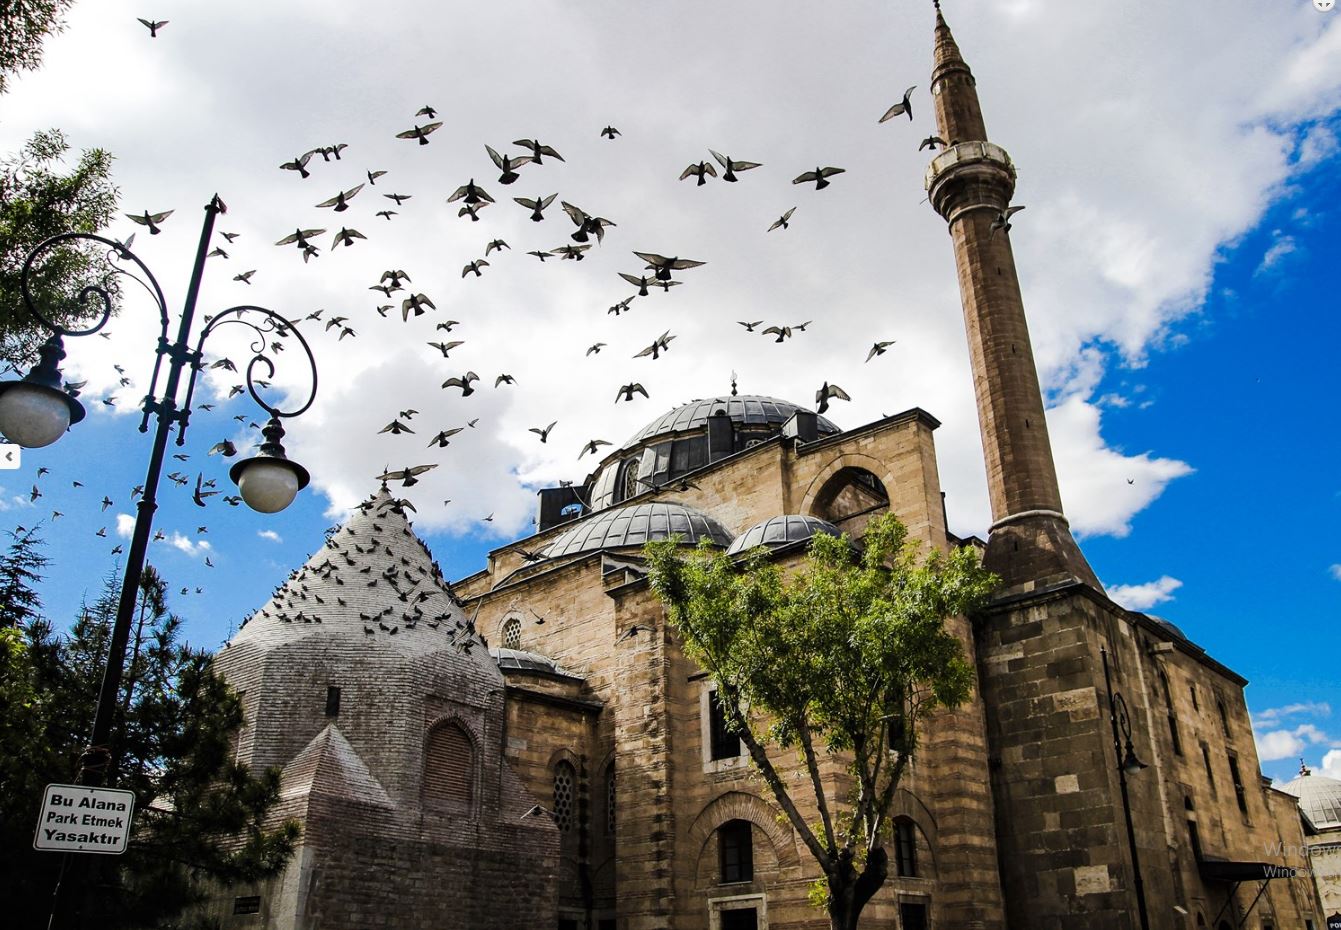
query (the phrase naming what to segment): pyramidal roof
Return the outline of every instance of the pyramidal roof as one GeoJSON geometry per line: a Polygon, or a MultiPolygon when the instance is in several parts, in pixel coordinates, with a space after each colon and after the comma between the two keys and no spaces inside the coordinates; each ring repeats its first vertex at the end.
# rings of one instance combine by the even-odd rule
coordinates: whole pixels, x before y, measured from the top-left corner
{"type": "Polygon", "coordinates": [[[264,606],[250,617],[230,641],[229,646],[253,645],[267,650],[311,636],[351,635],[405,652],[424,653],[450,648],[482,655],[488,661],[487,650],[453,595],[426,547],[413,531],[406,514],[410,504],[392,497],[385,486],[368,500],[278,589],[264,606]]]}
{"type": "Polygon", "coordinates": [[[328,725],[284,767],[281,796],[285,798],[321,794],[345,800],[352,800],[387,808],[395,807],[389,795],[339,729],[333,723],[328,725]]]}

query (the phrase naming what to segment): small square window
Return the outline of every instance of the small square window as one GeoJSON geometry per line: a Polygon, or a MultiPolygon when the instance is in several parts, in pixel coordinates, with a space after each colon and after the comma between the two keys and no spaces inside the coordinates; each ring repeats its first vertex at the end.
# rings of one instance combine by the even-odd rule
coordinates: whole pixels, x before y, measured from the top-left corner
{"type": "Polygon", "coordinates": [[[341,691],[339,687],[329,686],[326,693],[325,716],[330,717],[335,717],[339,715],[341,698],[341,691]]]}

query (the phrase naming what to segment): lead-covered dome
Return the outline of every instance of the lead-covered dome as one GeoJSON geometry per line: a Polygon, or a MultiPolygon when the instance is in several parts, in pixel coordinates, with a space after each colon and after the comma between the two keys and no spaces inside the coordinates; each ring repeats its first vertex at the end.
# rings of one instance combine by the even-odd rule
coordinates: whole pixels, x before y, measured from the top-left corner
{"type": "MultiPolygon", "coordinates": [[[[766,396],[740,395],[699,399],[673,409],[649,423],[620,446],[620,451],[628,450],[660,437],[705,428],[709,416],[721,409],[739,427],[760,429],[767,432],[776,432],[796,411],[808,409],[791,402],[766,396]]],[[[842,430],[823,416],[818,416],[817,421],[819,435],[836,434],[842,430]]]]}
{"type": "Polygon", "coordinates": [[[580,522],[556,538],[543,552],[549,558],[607,548],[639,546],[650,540],[665,539],[677,533],[686,544],[696,544],[704,537],[725,548],[732,542],[732,535],[713,519],[692,508],[673,502],[648,502],[601,512],[580,522]]]}
{"type": "Polygon", "coordinates": [[[773,547],[808,539],[819,533],[840,537],[841,532],[834,524],[816,517],[805,515],[781,515],[759,522],[738,536],[728,548],[727,553],[733,555],[761,545],[773,547]]]}
{"type": "Polygon", "coordinates": [[[1300,810],[1315,829],[1322,830],[1341,828],[1341,781],[1328,777],[1313,774],[1303,766],[1300,776],[1280,787],[1280,789],[1297,797],[1300,810]]]}

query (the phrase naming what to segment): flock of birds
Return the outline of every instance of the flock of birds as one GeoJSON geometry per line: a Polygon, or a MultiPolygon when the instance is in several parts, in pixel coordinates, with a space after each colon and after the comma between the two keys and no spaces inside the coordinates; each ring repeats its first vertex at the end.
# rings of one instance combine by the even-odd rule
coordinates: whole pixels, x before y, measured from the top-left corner
{"type": "MultiPolygon", "coordinates": [[[[352,250],[371,238],[349,217],[358,216],[378,224],[394,222],[406,204],[418,195],[388,188],[388,170],[362,167],[354,184],[347,181],[313,203],[313,210],[329,210],[334,221],[300,226],[274,240],[274,247],[294,249],[306,263],[338,249],[352,250]]],[[[530,249],[524,253],[543,263],[551,260],[580,262],[619,225],[613,220],[563,199],[556,192],[510,198],[535,225],[551,219],[555,200],[569,225],[566,241],[554,247],[530,249]]],[[[706,264],[703,260],[643,250],[630,250],[642,267],[618,275],[634,291],[611,303],[606,313],[618,317],[656,289],[666,293],[683,284],[682,275],[706,264]]],[[[533,138],[517,138],[502,152],[487,144],[483,148],[496,174],[492,182],[507,188],[525,176],[539,180],[545,163],[567,161],[554,146],[533,138]]],[[[382,300],[371,307],[381,319],[398,310],[402,324],[438,309],[437,304],[402,267],[384,269],[368,287],[382,300]]],[[[351,146],[337,142],[318,145],[279,163],[278,168],[303,185],[326,170],[347,170],[351,146]]],[[[709,156],[687,164],[678,177],[702,186],[712,179],[734,184],[764,164],[707,149],[709,156]]],[[[475,224],[506,200],[472,177],[445,196],[459,218],[475,224]]],[[[215,495],[232,507],[241,502],[237,495],[223,495],[201,469],[194,478],[178,469],[167,477],[201,508],[215,495]]],[[[495,390],[516,385],[519,379],[507,371],[484,377],[470,369],[448,376],[440,385],[468,398],[489,381],[495,390]]],[[[444,124],[434,106],[422,106],[408,121],[411,127],[394,133],[395,138],[425,148],[444,124]]],[[[813,322],[741,321],[744,331],[782,343],[804,333],[813,322]]],[[[316,322],[338,342],[358,337],[358,329],[348,315],[327,315],[319,309],[292,323],[316,322]]],[[[463,264],[460,278],[481,277],[512,245],[496,235],[488,240],[482,255],[463,264]]],[[[452,337],[460,320],[437,321],[434,332],[444,334],[426,345],[447,361],[467,340],[452,337]]],[[[422,431],[429,449],[446,449],[457,435],[479,423],[475,417],[462,425],[435,425],[422,431]]],[[[384,469],[376,478],[410,488],[437,462],[384,469]]],[[[845,168],[819,165],[792,178],[791,185],[810,185],[822,192],[845,168]]],[[[417,409],[402,409],[377,433],[395,436],[420,434],[417,409]]],[[[170,209],[125,214],[131,222],[157,236],[175,212],[170,209]]],[[[668,329],[632,357],[656,361],[668,353],[677,336],[668,329]]],[[[826,380],[815,393],[816,412],[825,413],[831,401],[852,399],[842,387],[826,380]]],[[[882,123],[902,115],[913,121],[913,86],[878,119],[882,123]]],[[[642,382],[631,381],[615,388],[615,404],[651,396],[642,382]]],[[[207,254],[221,260],[231,260],[239,232],[219,231],[223,240],[207,254]]],[[[995,219],[991,232],[1009,232],[1011,219],[1023,206],[1012,206],[995,219]]],[[[798,207],[789,207],[764,232],[788,231],[798,207]]],[[[225,438],[214,443],[207,454],[231,457],[239,452],[235,442],[225,438]]],[[[887,352],[896,341],[876,340],[865,353],[866,364],[887,352]]],[[[546,445],[560,420],[552,419],[545,425],[528,428],[546,445]]],[[[594,437],[581,444],[578,460],[612,443],[594,437]]],[[[207,364],[211,370],[239,371],[232,358],[220,357],[207,364]]],[[[233,283],[253,285],[257,267],[233,274],[233,283]]],[[[623,135],[614,125],[605,125],[598,134],[613,144],[623,135]]],[[[155,39],[169,21],[140,19],[155,39]]],[[[922,140],[919,149],[936,149],[948,144],[934,134],[922,140]]],[[[251,429],[261,428],[253,417],[242,413],[232,418],[251,429]]],[[[609,345],[598,341],[586,348],[586,356],[597,355],[609,345]]],[[[230,387],[224,402],[246,391],[241,383],[230,387]]],[[[116,365],[119,385],[132,384],[123,369],[116,365]]],[[[105,513],[115,502],[104,493],[100,507],[105,513]]],[[[36,483],[30,493],[33,504],[43,493],[36,483]]],[[[101,403],[114,407],[118,398],[108,394],[101,403]]],[[[272,353],[284,349],[281,339],[270,344],[272,353]]],[[[191,460],[188,453],[174,455],[181,464],[191,460]]],[[[107,526],[101,526],[94,535],[106,539],[107,526]]],[[[209,412],[216,405],[204,402],[196,407],[209,412]]],[[[143,488],[132,488],[128,500],[138,497],[143,488]]]]}

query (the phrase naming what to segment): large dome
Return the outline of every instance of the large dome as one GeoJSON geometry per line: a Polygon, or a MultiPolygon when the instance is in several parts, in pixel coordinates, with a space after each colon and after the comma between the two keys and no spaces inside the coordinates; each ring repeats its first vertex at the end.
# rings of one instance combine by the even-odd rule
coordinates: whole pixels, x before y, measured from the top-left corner
{"type": "Polygon", "coordinates": [[[1321,830],[1341,828],[1341,781],[1324,776],[1314,775],[1305,767],[1300,776],[1283,785],[1279,786],[1281,790],[1296,796],[1301,811],[1315,829],[1321,830]]]}
{"type": "Polygon", "coordinates": [[[680,535],[686,544],[695,544],[705,537],[724,547],[731,543],[732,535],[713,519],[690,507],[670,502],[649,502],[604,511],[583,520],[556,538],[542,553],[549,558],[607,548],[639,546],[650,540],[663,539],[675,534],[680,535]]]}
{"type": "MultiPolygon", "coordinates": [[[[779,428],[797,411],[808,409],[787,401],[765,396],[739,395],[715,397],[697,400],[673,409],[648,424],[620,446],[620,451],[627,450],[661,436],[704,428],[710,415],[720,409],[738,425],[779,428]]],[[[842,431],[833,423],[822,416],[817,418],[818,431],[821,435],[834,434],[842,431]]]]}
{"type": "Polygon", "coordinates": [[[818,533],[840,536],[841,532],[834,524],[816,517],[805,515],[781,515],[757,523],[738,536],[728,549],[728,554],[733,555],[761,545],[774,547],[797,541],[809,539],[818,533]]]}

